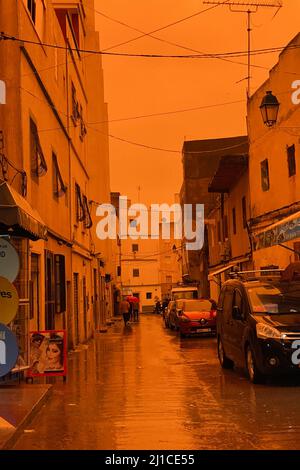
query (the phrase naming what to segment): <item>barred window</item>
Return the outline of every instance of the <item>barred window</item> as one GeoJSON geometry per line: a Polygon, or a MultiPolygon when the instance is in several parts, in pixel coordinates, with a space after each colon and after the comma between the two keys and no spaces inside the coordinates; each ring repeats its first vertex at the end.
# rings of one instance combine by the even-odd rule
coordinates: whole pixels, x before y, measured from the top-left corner
{"type": "Polygon", "coordinates": [[[30,118],[30,147],[31,167],[31,171],[33,176],[38,177],[45,175],[47,172],[47,166],[46,162],[40,142],[37,127],[34,121],[30,118]]]}

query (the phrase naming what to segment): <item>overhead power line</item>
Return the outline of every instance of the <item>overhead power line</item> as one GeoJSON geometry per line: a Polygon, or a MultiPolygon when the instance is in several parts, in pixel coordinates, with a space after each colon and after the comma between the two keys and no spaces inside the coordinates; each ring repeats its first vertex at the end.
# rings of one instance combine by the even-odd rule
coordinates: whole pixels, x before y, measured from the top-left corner
{"type": "MultiPolygon", "coordinates": [[[[162,152],[176,154],[182,154],[182,150],[168,149],[164,148],[133,141],[128,139],[123,138],[109,133],[103,132],[89,125],[86,125],[87,128],[101,134],[115,140],[139,147],[162,152]]],[[[66,113],[58,109],[54,106],[40,98],[30,91],[20,86],[21,89],[29,94],[33,97],[41,101],[48,106],[54,110],[54,109],[60,114],[67,118],[70,117],[66,113]]],[[[202,151],[191,151],[185,152],[184,151],[185,155],[198,154],[208,154],[213,153],[217,150],[204,150],[202,151]]],[[[222,148],[216,149],[219,151],[225,151],[237,148],[243,146],[244,142],[238,144],[222,148]]]]}
{"type": "MultiPolygon", "coordinates": [[[[156,29],[146,33],[136,28],[132,27],[125,23],[118,20],[113,19],[107,15],[106,15],[99,11],[95,10],[95,12],[109,19],[138,32],[142,34],[141,35],[118,44],[113,45],[103,50],[108,51],[116,48],[130,43],[138,40],[147,36],[158,40],[162,40],[152,35],[156,33],[177,25],[181,23],[196,17],[211,10],[216,8],[218,6],[214,5],[199,11],[186,17],[180,19],[161,27],[157,28],[156,29]]],[[[230,0],[226,0],[222,3],[226,4],[230,0]]],[[[163,40],[161,41],[168,42],[163,40]]]]}
{"type": "MultiPolygon", "coordinates": [[[[42,46],[51,48],[75,51],[89,54],[102,55],[126,57],[155,58],[182,59],[213,59],[225,57],[243,57],[248,55],[248,51],[235,51],[219,53],[209,53],[185,55],[151,54],[127,53],[110,52],[106,51],[92,50],[76,48],[71,48],[67,46],[63,46],[35,41],[8,35],[4,33],[0,33],[0,40],[9,40],[27,44],[42,46]]],[[[250,55],[261,55],[278,52],[290,49],[296,49],[300,48],[300,45],[296,44],[290,44],[290,45],[279,47],[268,48],[252,50],[250,55]]]]}
{"type": "MultiPolygon", "coordinates": [[[[153,35],[152,32],[146,33],[141,30],[131,26],[121,21],[111,17],[98,10],[93,10],[98,14],[111,21],[126,27],[132,30],[142,33],[142,35],[117,45],[113,46],[103,49],[104,51],[108,51],[120,46],[121,45],[126,44],[147,36],[151,38],[169,45],[186,50],[199,54],[203,54],[203,51],[201,51],[161,38],[153,35]]],[[[220,60],[232,63],[239,65],[247,66],[247,63],[232,60],[220,57],[220,60]]],[[[191,16],[198,15],[214,8],[215,6],[201,11],[191,16]]],[[[154,30],[157,32],[167,28],[175,24],[172,23],[164,27],[154,30]]],[[[259,65],[254,65],[253,63],[253,67],[263,69],[267,69],[269,68],[259,65]]],[[[183,21],[192,17],[190,16],[180,20],[183,21]]],[[[224,3],[227,3],[228,0],[224,3]]]]}
{"type": "MultiPolygon", "coordinates": [[[[146,114],[134,116],[115,119],[99,121],[92,122],[86,123],[89,125],[94,125],[111,123],[128,121],[148,118],[166,116],[195,111],[230,105],[236,104],[245,103],[245,100],[235,100],[235,101],[206,105],[189,108],[182,109],[171,111],[162,112],[146,114]]],[[[54,128],[48,128],[40,130],[40,132],[44,132],[53,131],[61,129],[59,126],[54,128]]],[[[72,125],[74,126],[69,127],[76,127],[76,125],[72,125]]]]}

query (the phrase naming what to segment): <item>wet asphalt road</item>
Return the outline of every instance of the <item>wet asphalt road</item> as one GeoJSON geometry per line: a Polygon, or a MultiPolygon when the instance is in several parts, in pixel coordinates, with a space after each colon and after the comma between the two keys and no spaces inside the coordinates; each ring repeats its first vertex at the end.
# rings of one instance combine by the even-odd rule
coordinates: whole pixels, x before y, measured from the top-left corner
{"type": "Polygon", "coordinates": [[[68,383],[64,384],[58,378],[52,396],[36,416],[15,445],[15,449],[61,449],[148,450],[243,449],[300,449],[300,380],[276,380],[263,385],[251,385],[241,371],[224,371],[220,369],[216,354],[216,338],[190,338],[180,339],[176,333],[164,328],[161,318],[154,315],[143,315],[139,324],[133,324],[125,330],[121,322],[116,322],[106,334],[99,334],[89,348],[70,354],[68,383]]]}

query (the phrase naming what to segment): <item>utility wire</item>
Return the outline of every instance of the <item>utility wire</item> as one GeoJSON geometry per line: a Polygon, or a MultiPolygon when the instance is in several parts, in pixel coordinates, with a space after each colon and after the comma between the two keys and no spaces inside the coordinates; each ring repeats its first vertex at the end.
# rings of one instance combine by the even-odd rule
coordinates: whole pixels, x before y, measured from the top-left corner
{"type": "MultiPolygon", "coordinates": [[[[234,101],[207,105],[199,106],[191,108],[180,109],[178,110],[155,113],[140,115],[122,118],[100,121],[90,122],[86,125],[96,125],[110,123],[121,122],[141,119],[148,118],[156,117],[165,116],[183,113],[206,109],[214,108],[224,106],[235,104],[243,103],[247,102],[244,100],[238,100],[234,101]]],[[[39,132],[47,132],[51,131],[60,130],[60,127],[53,128],[48,128],[39,130],[39,132]]],[[[77,127],[75,124],[69,127],[77,127]]]]}
{"type": "MultiPolygon", "coordinates": [[[[218,7],[220,5],[214,5],[202,10],[201,10],[193,14],[178,20],[156,29],[146,33],[130,26],[124,23],[121,23],[125,26],[129,27],[130,29],[134,29],[138,32],[142,33],[141,35],[131,39],[118,44],[113,45],[108,48],[104,49],[104,51],[108,51],[121,46],[132,42],[142,38],[146,36],[154,37],[154,38],[159,40],[159,39],[151,35],[153,34],[174,26],[193,18],[194,18],[206,12],[214,9],[218,7]]],[[[226,3],[230,0],[226,0],[222,3],[226,3]]],[[[122,22],[117,21],[120,23],[122,22]]],[[[108,15],[105,16],[108,17],[108,15]]]]}
{"type": "MultiPolygon", "coordinates": [[[[208,53],[188,55],[152,54],[130,53],[123,53],[103,51],[91,50],[76,48],[71,48],[67,46],[63,46],[29,40],[8,35],[2,32],[0,35],[0,40],[8,40],[52,48],[66,50],[70,50],[76,52],[80,52],[89,54],[119,56],[128,57],[153,58],[185,59],[213,59],[225,57],[243,57],[248,55],[248,51],[237,51],[218,53],[208,53]]],[[[262,55],[276,52],[280,52],[283,50],[291,50],[300,48],[300,45],[296,44],[290,44],[290,45],[279,47],[268,48],[252,50],[251,53],[252,56],[258,55],[262,55]]]]}
{"type": "MultiPolygon", "coordinates": [[[[108,137],[131,145],[136,146],[143,148],[169,153],[178,154],[182,155],[182,151],[180,150],[162,148],[133,141],[108,133],[100,131],[100,130],[88,125],[86,125],[87,128],[94,131],[99,133],[104,136],[108,136],[108,137]]],[[[226,147],[213,150],[189,151],[184,152],[185,155],[200,154],[207,154],[214,153],[217,151],[224,151],[233,149],[244,146],[244,142],[234,145],[226,147]]],[[[37,99],[48,105],[51,108],[56,110],[60,114],[68,118],[69,116],[65,113],[63,111],[59,110],[54,106],[50,105],[50,103],[45,103],[45,101],[34,94],[30,91],[20,86],[21,89],[37,99]]]]}
{"type": "MultiPolygon", "coordinates": [[[[100,10],[93,9],[96,13],[116,23],[138,32],[142,34],[142,35],[127,41],[120,44],[103,49],[103,51],[108,51],[117,47],[121,45],[129,43],[137,40],[146,36],[161,42],[186,50],[200,54],[203,54],[203,52],[168,40],[155,36],[151,33],[160,31],[174,25],[174,23],[168,25],[148,33],[136,28],[129,25],[121,21],[111,17],[104,13],[99,11],[100,10]]],[[[247,66],[248,64],[243,62],[239,62],[228,59],[222,58],[218,58],[218,59],[232,63],[247,66]]],[[[198,15],[214,8],[221,5],[215,5],[207,9],[201,11],[192,16],[198,15]]],[[[253,67],[264,69],[269,69],[263,66],[253,64],[253,67]]],[[[192,17],[190,16],[180,20],[183,21],[192,17]]]]}

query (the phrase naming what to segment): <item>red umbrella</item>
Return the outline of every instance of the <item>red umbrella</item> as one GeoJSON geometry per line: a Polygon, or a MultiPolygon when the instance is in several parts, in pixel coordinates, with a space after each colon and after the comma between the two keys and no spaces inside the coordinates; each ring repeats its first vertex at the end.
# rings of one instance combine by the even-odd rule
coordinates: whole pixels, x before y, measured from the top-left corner
{"type": "Polygon", "coordinates": [[[139,299],[137,297],[133,296],[128,296],[127,299],[128,302],[137,303],[139,302],[139,299]]]}

